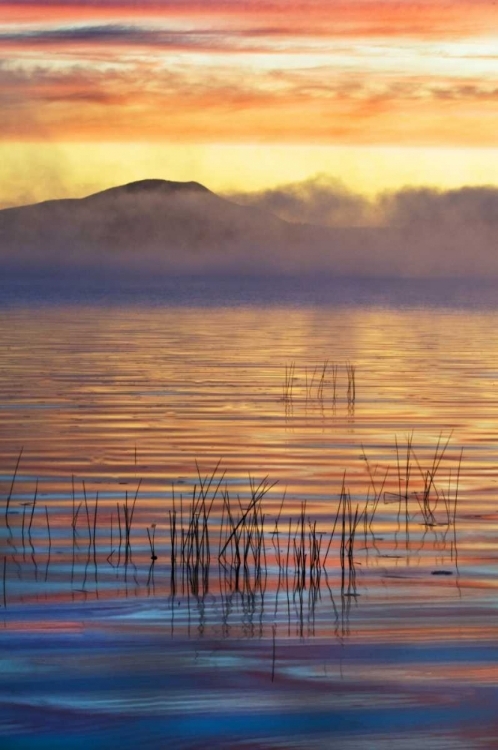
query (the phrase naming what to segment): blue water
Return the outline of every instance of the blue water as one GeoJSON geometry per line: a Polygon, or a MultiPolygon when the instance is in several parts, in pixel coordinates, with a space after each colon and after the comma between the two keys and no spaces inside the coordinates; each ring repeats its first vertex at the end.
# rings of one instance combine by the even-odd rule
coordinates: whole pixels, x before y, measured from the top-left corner
{"type": "Polygon", "coordinates": [[[8,272],[0,274],[0,306],[78,304],[113,305],[184,306],[188,307],[203,306],[207,307],[261,305],[286,306],[319,306],[323,305],[370,306],[401,308],[424,307],[466,309],[494,308],[498,306],[498,295],[496,283],[469,279],[441,279],[337,278],[330,275],[290,277],[230,276],[161,276],[157,278],[120,276],[97,276],[82,272],[77,275],[65,274],[13,274],[8,272]]]}

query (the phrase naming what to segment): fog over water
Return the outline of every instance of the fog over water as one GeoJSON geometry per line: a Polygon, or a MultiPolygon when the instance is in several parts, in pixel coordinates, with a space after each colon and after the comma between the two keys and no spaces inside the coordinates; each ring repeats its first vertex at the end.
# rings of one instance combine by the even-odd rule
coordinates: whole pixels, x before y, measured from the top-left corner
{"type": "Polygon", "coordinates": [[[0,211],[0,263],[4,271],[59,272],[74,269],[98,274],[117,273],[154,277],[159,274],[302,275],[324,274],[354,277],[445,278],[498,278],[498,256],[495,249],[498,236],[498,189],[488,187],[441,191],[409,188],[368,200],[322,178],[317,179],[256,194],[218,196],[197,183],[173,183],[160,180],[148,180],[105,191],[84,199],[55,201],[0,211]]]}

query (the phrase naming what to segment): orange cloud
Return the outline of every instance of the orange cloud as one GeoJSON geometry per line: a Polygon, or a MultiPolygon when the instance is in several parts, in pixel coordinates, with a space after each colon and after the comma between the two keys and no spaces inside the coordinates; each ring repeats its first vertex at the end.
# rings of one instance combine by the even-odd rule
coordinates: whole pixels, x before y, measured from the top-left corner
{"type": "Polygon", "coordinates": [[[147,56],[115,58],[109,51],[107,56],[89,57],[78,65],[60,56],[57,62],[24,61],[24,66],[0,64],[0,100],[3,115],[0,124],[0,138],[27,140],[39,137],[60,140],[169,140],[290,142],[413,144],[495,145],[498,141],[495,124],[498,113],[498,89],[491,79],[441,75],[437,78],[407,71],[395,77],[390,70],[368,71],[362,66],[355,70],[344,70],[325,64],[308,69],[244,66],[208,58],[201,69],[190,61],[175,61],[147,56]],[[475,127],[476,111],[479,115],[479,128],[475,127]]]}
{"type": "Polygon", "coordinates": [[[498,139],[493,122],[497,115],[494,40],[486,36],[498,20],[496,6],[479,0],[398,2],[393,0],[353,0],[330,3],[247,0],[242,9],[240,3],[220,0],[197,2],[149,1],[138,5],[130,0],[99,2],[21,2],[0,3],[0,135],[3,139],[110,140],[244,141],[367,144],[497,145],[498,139]]]}
{"type": "Polygon", "coordinates": [[[323,35],[347,34],[352,36],[375,35],[442,36],[486,34],[497,25],[498,13],[496,6],[488,0],[406,0],[402,4],[397,0],[338,0],[332,5],[324,0],[293,1],[289,0],[248,0],[242,5],[236,1],[218,0],[186,1],[150,0],[137,4],[135,0],[62,2],[55,0],[35,2],[1,2],[0,6],[3,23],[55,23],[126,20],[183,18],[195,21],[224,19],[229,26],[235,21],[240,25],[248,23],[273,24],[276,28],[293,29],[295,33],[313,33],[323,35]]]}

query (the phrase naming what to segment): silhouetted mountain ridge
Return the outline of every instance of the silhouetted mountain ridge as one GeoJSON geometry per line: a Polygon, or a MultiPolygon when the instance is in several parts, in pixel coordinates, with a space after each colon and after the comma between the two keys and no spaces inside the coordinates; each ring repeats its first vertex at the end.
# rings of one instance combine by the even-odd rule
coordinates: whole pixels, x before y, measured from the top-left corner
{"type": "Polygon", "coordinates": [[[130,195],[158,193],[169,195],[175,193],[193,192],[204,193],[212,193],[209,189],[198,182],[192,181],[182,182],[159,179],[145,179],[109,188],[90,195],[82,200],[87,200],[110,195],[117,197],[124,195],[130,195]]]}
{"type": "Polygon", "coordinates": [[[268,250],[281,248],[283,242],[292,244],[293,227],[270,213],[251,207],[238,205],[217,195],[197,182],[175,182],[163,180],[142,180],[102,191],[80,199],[67,199],[51,201],[0,211],[0,258],[21,264],[103,266],[116,264],[128,268],[148,266],[152,270],[234,270],[239,268],[242,255],[246,270],[250,270],[258,260],[269,259],[268,250]]]}

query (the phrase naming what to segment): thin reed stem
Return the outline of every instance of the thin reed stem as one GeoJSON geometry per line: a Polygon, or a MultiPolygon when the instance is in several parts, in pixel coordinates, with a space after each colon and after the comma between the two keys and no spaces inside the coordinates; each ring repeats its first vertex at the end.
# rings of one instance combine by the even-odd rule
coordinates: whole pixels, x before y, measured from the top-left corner
{"type": "Polygon", "coordinates": [[[45,505],[45,510],[47,527],[49,543],[49,550],[51,547],[51,534],[49,518],[48,509],[47,505],[45,505]]]}
{"type": "Polygon", "coordinates": [[[23,453],[24,447],[21,447],[17,460],[12,480],[8,496],[7,496],[5,512],[5,518],[8,526],[8,515],[12,496],[17,475],[19,466],[21,459],[23,453]]]}

